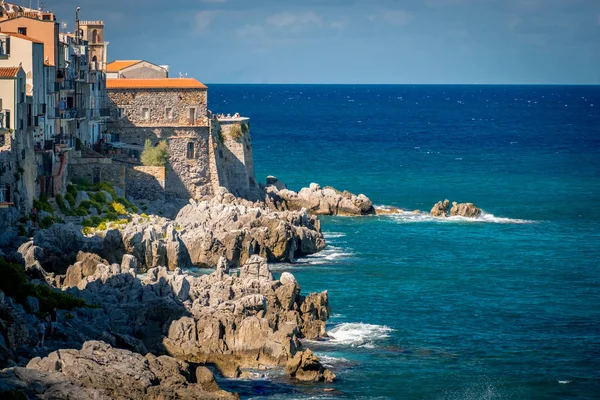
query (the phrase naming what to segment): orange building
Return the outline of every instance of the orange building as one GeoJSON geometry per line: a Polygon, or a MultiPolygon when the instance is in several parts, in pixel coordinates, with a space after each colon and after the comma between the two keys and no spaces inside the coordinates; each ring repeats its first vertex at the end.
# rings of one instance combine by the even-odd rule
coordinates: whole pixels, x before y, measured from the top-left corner
{"type": "Polygon", "coordinates": [[[46,65],[56,65],[56,61],[58,57],[58,40],[59,26],[53,13],[46,11],[40,11],[19,6],[11,3],[3,2],[0,6],[0,31],[9,32],[15,32],[29,37],[35,39],[44,43],[44,61],[46,65]]]}

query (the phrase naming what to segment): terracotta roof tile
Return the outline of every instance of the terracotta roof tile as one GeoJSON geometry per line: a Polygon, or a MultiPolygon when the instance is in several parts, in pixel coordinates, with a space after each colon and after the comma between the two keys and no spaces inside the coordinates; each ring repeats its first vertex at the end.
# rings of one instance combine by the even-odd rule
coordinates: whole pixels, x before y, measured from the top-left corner
{"type": "Polygon", "coordinates": [[[157,78],[153,79],[106,79],[106,85],[107,89],[157,89],[161,88],[170,89],[206,89],[207,87],[203,84],[195,79],[191,78],[157,78]]]}
{"type": "Polygon", "coordinates": [[[9,78],[15,78],[21,68],[19,67],[0,67],[0,78],[4,79],[9,78]]]}
{"type": "Polygon", "coordinates": [[[10,32],[0,31],[0,34],[5,34],[10,36],[30,41],[34,43],[44,44],[44,42],[18,33],[12,32],[10,32]]]}
{"type": "Polygon", "coordinates": [[[143,60],[117,60],[107,64],[106,69],[107,72],[118,72],[126,68],[136,64],[142,61],[143,60]]]}

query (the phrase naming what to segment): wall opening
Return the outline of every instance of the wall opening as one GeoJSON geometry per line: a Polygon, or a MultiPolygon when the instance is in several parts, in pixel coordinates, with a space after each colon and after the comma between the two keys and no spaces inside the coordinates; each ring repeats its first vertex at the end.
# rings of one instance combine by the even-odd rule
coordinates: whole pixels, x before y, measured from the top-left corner
{"type": "Polygon", "coordinates": [[[194,159],[194,143],[192,142],[188,142],[187,145],[187,159],[194,159]]]}

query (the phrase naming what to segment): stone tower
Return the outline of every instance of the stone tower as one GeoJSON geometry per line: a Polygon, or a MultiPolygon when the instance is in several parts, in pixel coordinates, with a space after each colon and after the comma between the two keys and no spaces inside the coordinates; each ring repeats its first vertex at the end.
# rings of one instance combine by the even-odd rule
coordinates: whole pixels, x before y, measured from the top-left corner
{"type": "Polygon", "coordinates": [[[90,65],[92,70],[104,71],[105,69],[107,57],[107,48],[108,42],[104,42],[104,25],[103,21],[80,21],[79,25],[82,32],[83,38],[84,40],[88,41],[88,53],[90,65]]]}

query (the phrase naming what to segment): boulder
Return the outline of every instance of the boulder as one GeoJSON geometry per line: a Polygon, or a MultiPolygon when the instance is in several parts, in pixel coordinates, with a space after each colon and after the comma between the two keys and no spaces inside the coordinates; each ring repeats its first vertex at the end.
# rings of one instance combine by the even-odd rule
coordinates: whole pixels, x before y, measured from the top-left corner
{"type": "Polygon", "coordinates": [[[297,192],[292,191],[285,188],[279,188],[275,185],[267,186],[266,188],[267,204],[275,209],[283,211],[288,210],[301,210],[306,209],[309,214],[316,215],[339,215],[348,216],[371,215],[375,214],[375,210],[370,199],[362,194],[356,195],[347,191],[341,192],[333,187],[326,187],[322,189],[320,185],[316,183],[311,183],[309,188],[304,188],[297,192]]]}
{"type": "Polygon", "coordinates": [[[468,218],[476,218],[481,216],[482,211],[478,208],[472,203],[461,203],[453,202],[452,207],[450,211],[450,216],[460,216],[468,218]]]}
{"type": "Polygon", "coordinates": [[[75,200],[75,206],[78,207],[82,201],[90,201],[90,199],[86,191],[78,191],[75,200]]]}
{"type": "Polygon", "coordinates": [[[276,177],[272,176],[267,176],[266,181],[266,185],[267,187],[272,186],[276,188],[278,190],[282,190],[287,189],[286,184],[281,181],[279,181],[276,177]]]}
{"type": "Polygon", "coordinates": [[[447,200],[441,201],[435,204],[431,210],[430,215],[436,217],[445,217],[447,216],[450,204],[449,200],[445,199],[447,200]]]}
{"type": "Polygon", "coordinates": [[[316,382],[320,381],[329,382],[333,382],[336,377],[332,372],[324,368],[318,357],[313,354],[311,350],[304,350],[306,351],[299,352],[291,359],[286,363],[285,368],[286,373],[292,377],[300,381],[307,381],[316,382]]]}

